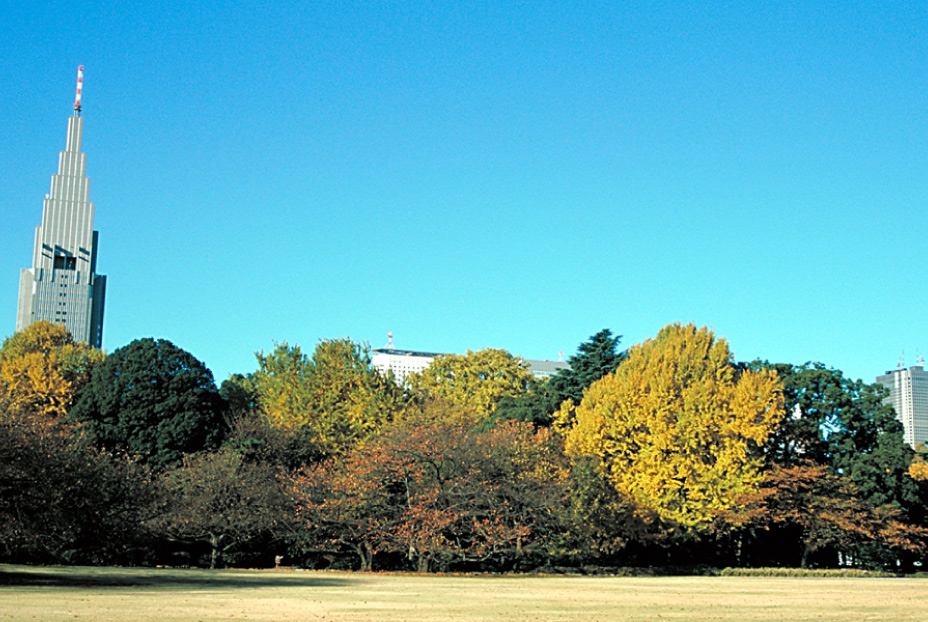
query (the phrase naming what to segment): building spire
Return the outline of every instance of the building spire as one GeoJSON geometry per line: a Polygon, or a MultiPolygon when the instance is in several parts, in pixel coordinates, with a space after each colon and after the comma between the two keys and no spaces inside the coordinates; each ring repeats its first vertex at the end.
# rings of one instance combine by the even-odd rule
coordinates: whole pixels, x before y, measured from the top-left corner
{"type": "Polygon", "coordinates": [[[77,79],[76,94],[74,106],[75,115],[79,115],[81,111],[82,80],[83,78],[83,64],[78,67],[77,79]]]}

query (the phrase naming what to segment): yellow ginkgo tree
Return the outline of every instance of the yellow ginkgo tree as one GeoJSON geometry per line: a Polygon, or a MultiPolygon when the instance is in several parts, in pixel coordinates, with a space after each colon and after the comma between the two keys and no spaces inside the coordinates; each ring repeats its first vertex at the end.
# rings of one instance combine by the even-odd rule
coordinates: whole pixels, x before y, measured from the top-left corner
{"type": "Polygon", "coordinates": [[[762,462],[756,448],[765,441],[784,414],[782,389],[775,372],[743,370],[734,365],[727,342],[705,328],[675,324],[663,328],[656,337],[632,348],[617,370],[591,385],[578,406],[568,399],[558,412],[558,425],[565,437],[565,449],[573,458],[590,457],[597,459],[603,476],[633,505],[660,517],[665,522],[690,531],[709,526],[718,515],[732,509],[745,494],[755,491],[762,479],[762,462]]]}
{"type": "Polygon", "coordinates": [[[73,404],[77,394],[89,379],[91,370],[104,359],[104,353],[80,342],[76,342],[64,327],[45,322],[36,322],[5,340],[0,350],[0,400],[10,411],[46,419],[54,419],[64,416],[73,404]]]}
{"type": "Polygon", "coordinates": [[[270,354],[257,353],[259,368],[252,379],[261,409],[271,426],[283,431],[298,433],[323,457],[338,454],[374,433],[383,423],[391,420],[404,404],[403,389],[371,367],[369,348],[346,339],[320,340],[311,357],[304,354],[298,345],[278,344],[270,354]]]}
{"type": "Polygon", "coordinates": [[[413,393],[421,397],[444,400],[467,413],[473,423],[481,422],[492,415],[503,397],[516,397],[525,393],[529,382],[532,377],[529,364],[524,360],[501,349],[486,348],[478,351],[468,351],[466,355],[447,354],[436,356],[427,368],[408,377],[407,381],[413,393]]]}

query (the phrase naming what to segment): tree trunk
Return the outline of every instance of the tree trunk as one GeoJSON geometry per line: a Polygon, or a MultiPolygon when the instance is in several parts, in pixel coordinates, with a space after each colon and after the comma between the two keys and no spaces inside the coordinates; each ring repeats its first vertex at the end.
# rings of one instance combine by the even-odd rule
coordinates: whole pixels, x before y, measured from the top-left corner
{"type": "Polygon", "coordinates": [[[735,561],[737,567],[743,567],[743,549],[744,537],[745,535],[743,530],[738,530],[734,537],[735,561]]]}
{"type": "Polygon", "coordinates": [[[366,572],[372,571],[372,563],[373,553],[369,544],[365,541],[356,546],[356,550],[360,559],[361,572],[367,571],[366,572]]]}
{"type": "Polygon", "coordinates": [[[811,547],[803,542],[801,558],[801,568],[805,569],[809,567],[809,560],[813,551],[811,547]]]}
{"type": "Polygon", "coordinates": [[[417,572],[422,573],[430,573],[430,556],[428,555],[420,554],[418,558],[417,568],[417,572]]]}
{"type": "Polygon", "coordinates": [[[225,538],[224,534],[210,534],[211,554],[210,569],[216,569],[222,564],[222,555],[223,551],[222,546],[222,542],[225,538]]]}

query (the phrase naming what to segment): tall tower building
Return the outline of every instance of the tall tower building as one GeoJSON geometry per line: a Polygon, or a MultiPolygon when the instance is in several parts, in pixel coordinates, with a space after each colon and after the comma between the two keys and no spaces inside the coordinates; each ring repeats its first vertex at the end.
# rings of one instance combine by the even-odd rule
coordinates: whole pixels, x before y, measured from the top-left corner
{"type": "Polygon", "coordinates": [[[75,338],[97,348],[101,347],[106,276],[96,274],[98,232],[93,230],[94,205],[89,201],[90,179],[85,175],[86,155],[81,150],[83,119],[81,115],[81,99],[83,66],[78,68],[76,97],[72,115],[68,120],[66,149],[59,154],[58,173],[52,177],[51,190],[44,200],[42,222],[36,229],[32,268],[21,271],[16,332],[21,331],[34,322],[46,321],[64,326],[75,338]]]}
{"type": "Polygon", "coordinates": [[[909,445],[914,447],[916,443],[928,443],[928,375],[923,366],[913,366],[906,369],[899,369],[887,372],[877,377],[877,382],[889,389],[890,395],[885,401],[892,404],[895,410],[897,418],[904,424],[904,439],[909,445]]]}

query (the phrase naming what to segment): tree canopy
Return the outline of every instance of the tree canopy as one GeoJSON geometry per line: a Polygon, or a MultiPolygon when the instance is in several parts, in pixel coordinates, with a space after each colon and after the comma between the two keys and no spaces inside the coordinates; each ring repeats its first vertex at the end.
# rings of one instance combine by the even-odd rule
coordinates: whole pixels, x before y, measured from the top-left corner
{"type": "Polygon", "coordinates": [[[559,450],[547,430],[536,435],[529,424],[510,423],[479,431],[455,423],[420,421],[389,426],[383,433],[342,458],[315,465],[293,478],[292,487],[299,500],[298,513],[304,522],[307,542],[351,549],[359,555],[362,569],[370,570],[373,553],[387,551],[401,553],[421,570],[475,561],[501,563],[541,544],[550,533],[563,499],[562,490],[563,474],[558,465],[559,450]]]}
{"type": "Polygon", "coordinates": [[[762,528],[761,540],[771,540],[777,558],[788,563],[799,562],[802,567],[808,567],[816,555],[841,553],[852,558],[881,553],[885,561],[894,560],[901,554],[921,552],[924,548],[928,529],[905,523],[901,510],[889,505],[876,507],[860,495],[849,478],[830,473],[827,466],[808,463],[795,466],[774,466],[768,473],[761,490],[762,510],[753,517],[753,524],[762,528]]]}
{"type": "Polygon", "coordinates": [[[125,563],[133,560],[133,552],[143,539],[142,523],[157,509],[158,494],[145,469],[132,461],[99,450],[88,443],[69,426],[60,422],[48,424],[28,415],[0,412],[0,559],[47,563],[125,563]]]}
{"type": "Polygon", "coordinates": [[[211,372],[195,357],[166,340],[138,339],[115,351],[93,370],[89,382],[69,415],[74,420],[86,423],[96,442],[105,449],[123,451],[138,458],[157,469],[180,463],[185,454],[216,448],[222,440],[227,426],[224,420],[226,405],[218,393],[211,372]]]}
{"type": "Polygon", "coordinates": [[[560,370],[548,380],[540,380],[534,379],[528,383],[526,393],[515,396],[505,396],[500,400],[494,419],[505,420],[529,421],[538,426],[548,427],[552,422],[554,414],[566,399],[572,399],[574,403],[579,403],[586,388],[605,375],[614,372],[625,354],[617,351],[620,336],[613,336],[611,330],[604,328],[579,346],[577,354],[568,358],[568,368],[560,370]]]}
{"type": "Polygon", "coordinates": [[[466,355],[445,354],[435,357],[429,366],[421,372],[412,374],[407,379],[412,391],[420,396],[443,399],[469,412],[474,422],[483,421],[493,414],[502,398],[523,395],[532,377],[528,363],[504,350],[488,348],[476,352],[468,351],[466,355]]]}
{"type": "Polygon", "coordinates": [[[347,339],[323,340],[317,344],[311,358],[304,355],[298,345],[278,344],[270,354],[257,353],[259,368],[250,379],[260,406],[271,425],[303,435],[305,442],[313,446],[320,458],[344,451],[359,440],[367,437],[385,422],[390,420],[403,404],[403,391],[372,367],[368,349],[347,339]]]}
{"type": "Polygon", "coordinates": [[[762,479],[761,460],[754,448],[765,441],[783,414],[782,389],[775,373],[764,370],[738,373],[726,340],[717,338],[706,328],[675,325],[664,327],[656,337],[630,349],[628,357],[615,371],[592,384],[576,408],[570,399],[562,405],[558,418],[566,437],[566,451],[574,457],[591,456],[598,458],[601,471],[620,493],[638,505],[656,512],[664,520],[691,530],[709,525],[717,513],[736,504],[740,496],[754,489],[762,479]]]}
{"type": "Polygon", "coordinates": [[[104,359],[103,353],[81,342],[76,342],[64,327],[42,321],[31,324],[26,329],[7,338],[0,349],[0,401],[12,412],[32,415],[47,420],[63,417],[73,405],[77,395],[89,379],[91,370],[104,359]]]}
{"type": "Polygon", "coordinates": [[[557,393],[558,405],[566,399],[571,399],[578,404],[582,399],[584,390],[594,382],[606,375],[614,372],[625,356],[617,350],[621,335],[613,336],[611,330],[603,329],[578,346],[577,354],[568,358],[568,368],[560,370],[550,379],[551,389],[557,393]]]}
{"type": "Polygon", "coordinates": [[[794,466],[808,462],[828,466],[832,472],[849,478],[861,495],[877,506],[890,503],[904,506],[912,502],[915,492],[907,473],[914,452],[903,440],[903,425],[897,420],[892,406],[883,402],[887,392],[880,384],[868,384],[845,377],[841,371],[830,369],[819,363],[810,363],[800,366],[785,364],[754,363],[751,367],[775,370],[783,382],[786,411],[789,415],[775,430],[765,451],[773,462],[783,466],[794,466]]]}
{"type": "Polygon", "coordinates": [[[242,454],[226,449],[215,452],[205,452],[185,457],[183,464],[167,471],[163,478],[166,490],[170,496],[170,507],[150,523],[152,529],[183,541],[207,543],[210,547],[210,568],[216,568],[222,565],[230,552],[254,539],[263,538],[272,539],[280,533],[288,520],[291,507],[273,467],[264,463],[246,461],[242,454]]]}

